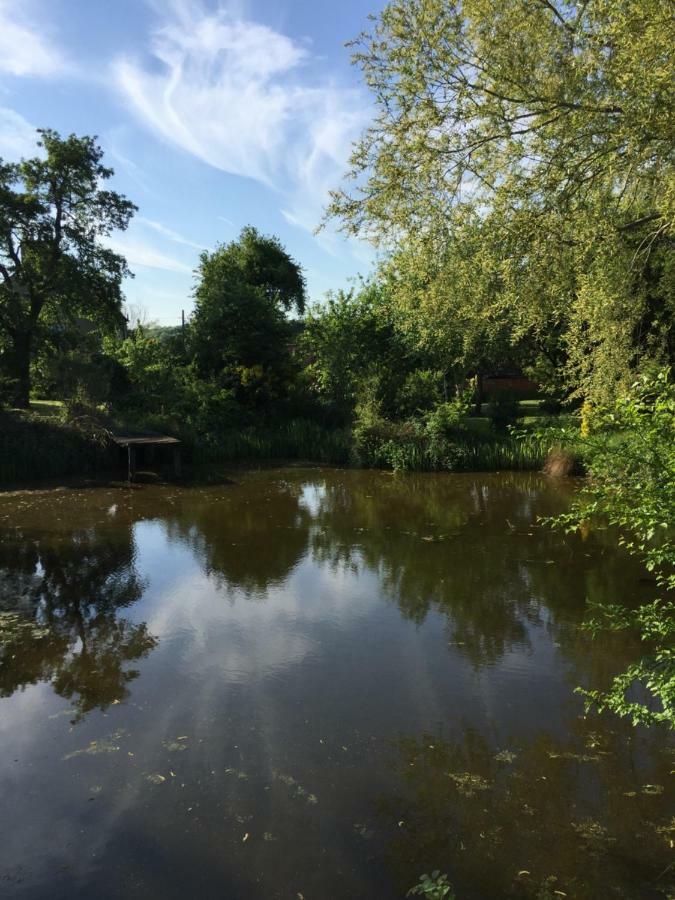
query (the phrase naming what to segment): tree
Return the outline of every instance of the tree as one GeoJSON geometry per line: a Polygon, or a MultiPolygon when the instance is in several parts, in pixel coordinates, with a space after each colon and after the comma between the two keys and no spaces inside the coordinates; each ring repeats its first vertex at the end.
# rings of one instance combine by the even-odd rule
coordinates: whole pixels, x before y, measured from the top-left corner
{"type": "Polygon", "coordinates": [[[561,375],[567,387],[583,396],[610,397],[626,385],[645,359],[667,362],[673,313],[672,227],[675,214],[674,142],[675,81],[672,64],[675,28],[671,4],[663,0],[602,0],[554,2],[547,0],[391,0],[371,29],[354,41],[354,58],[375,98],[376,118],[355,147],[351,161],[352,188],[334,192],[327,215],[341,218],[347,231],[364,234],[382,244],[407,251],[413,275],[439,262],[439,289],[450,315],[463,300],[451,248],[466,238],[467,228],[477,235],[472,262],[486,290],[477,295],[476,316],[510,309],[514,338],[538,341],[549,331],[558,338],[551,356],[563,356],[561,375]]]}
{"type": "Polygon", "coordinates": [[[629,552],[642,560],[664,593],[660,599],[634,608],[618,596],[611,604],[597,605],[587,627],[595,634],[605,629],[637,631],[644,643],[645,651],[642,659],[616,676],[608,691],[583,690],[589,705],[630,718],[634,724],[664,723],[675,729],[675,537],[673,533],[673,516],[675,512],[675,386],[667,369],[653,375],[641,377],[609,407],[594,410],[586,424],[588,434],[575,437],[568,429],[562,431],[561,439],[583,456],[589,469],[589,478],[568,513],[559,516],[551,522],[572,531],[595,523],[601,526],[609,524],[620,529],[620,542],[629,552]]]}
{"type": "Polygon", "coordinates": [[[16,384],[16,404],[27,408],[30,394],[30,363],[40,337],[40,332],[47,322],[71,320],[79,316],[88,317],[99,323],[121,323],[122,279],[129,274],[125,259],[100,242],[117,229],[125,230],[136,207],[120,194],[101,188],[101,183],[112,176],[113,171],[102,164],[103,153],[93,137],[61,137],[53,130],[41,129],[38,144],[44,151],[43,156],[22,160],[19,164],[0,162],[0,364],[16,384]]]}
{"type": "Polygon", "coordinates": [[[301,340],[303,352],[309,360],[308,373],[319,396],[343,414],[351,415],[360,388],[368,377],[377,377],[379,387],[385,387],[384,381],[400,380],[405,363],[401,336],[396,332],[382,307],[382,292],[378,286],[372,283],[363,285],[360,290],[340,291],[328,295],[326,304],[318,304],[309,310],[301,340]]]}
{"type": "Polygon", "coordinates": [[[252,226],[243,229],[238,240],[201,255],[195,297],[196,304],[191,326],[191,346],[193,356],[201,375],[219,378],[237,387],[241,393],[269,397],[281,389],[289,362],[292,330],[287,314],[293,307],[301,314],[305,303],[305,283],[301,268],[287,253],[276,238],[260,235],[252,226]]]}

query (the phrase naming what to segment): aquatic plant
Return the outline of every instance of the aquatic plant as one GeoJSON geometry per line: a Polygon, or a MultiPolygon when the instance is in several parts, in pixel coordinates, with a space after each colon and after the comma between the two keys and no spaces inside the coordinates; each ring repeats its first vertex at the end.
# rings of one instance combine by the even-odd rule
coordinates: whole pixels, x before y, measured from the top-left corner
{"type": "Polygon", "coordinates": [[[455,900],[455,895],[448,881],[447,875],[441,874],[439,870],[435,870],[430,874],[424,874],[420,876],[419,882],[408,891],[407,896],[420,896],[432,900],[455,900]]]}

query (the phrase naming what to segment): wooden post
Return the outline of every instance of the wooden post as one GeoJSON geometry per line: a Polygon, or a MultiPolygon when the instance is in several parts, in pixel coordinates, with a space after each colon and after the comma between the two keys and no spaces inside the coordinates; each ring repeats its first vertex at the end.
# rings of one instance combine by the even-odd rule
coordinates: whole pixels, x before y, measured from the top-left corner
{"type": "Polygon", "coordinates": [[[133,480],[133,476],[135,472],[136,466],[136,448],[130,444],[127,445],[128,455],[128,479],[130,483],[133,480]]]}
{"type": "Polygon", "coordinates": [[[181,474],[181,453],[179,445],[174,445],[173,450],[173,459],[174,475],[179,477],[181,474]]]}

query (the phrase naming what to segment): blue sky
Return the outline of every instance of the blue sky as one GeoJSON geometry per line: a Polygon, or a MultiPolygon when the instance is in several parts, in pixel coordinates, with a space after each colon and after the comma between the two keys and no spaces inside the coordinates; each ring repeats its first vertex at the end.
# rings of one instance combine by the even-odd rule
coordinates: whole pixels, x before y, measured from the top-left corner
{"type": "Polygon", "coordinates": [[[314,235],[329,189],[341,183],[351,143],[370,119],[370,100],[343,44],[365,28],[368,14],[382,8],[382,0],[280,0],[114,0],[0,0],[0,156],[9,159],[35,154],[35,128],[48,126],[64,133],[97,134],[108,163],[115,168],[114,186],[137,204],[140,210],[128,231],[113,238],[113,246],[125,255],[136,277],[125,285],[126,297],[164,325],[178,323],[181,309],[191,310],[192,273],[201,249],[234,239],[246,223],[278,236],[306,271],[310,300],[319,301],[327,290],[346,287],[355,275],[369,273],[375,256],[366,244],[344,239],[333,229],[314,235]]]}

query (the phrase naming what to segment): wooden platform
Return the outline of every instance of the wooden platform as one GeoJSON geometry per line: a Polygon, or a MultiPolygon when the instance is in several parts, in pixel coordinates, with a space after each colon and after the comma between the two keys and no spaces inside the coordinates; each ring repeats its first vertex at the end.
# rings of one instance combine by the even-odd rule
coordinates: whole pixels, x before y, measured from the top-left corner
{"type": "Polygon", "coordinates": [[[180,440],[171,436],[148,432],[143,434],[112,433],[112,440],[118,445],[122,447],[148,445],[161,445],[180,444],[180,440]]]}
{"type": "Polygon", "coordinates": [[[180,448],[180,440],[172,436],[150,431],[141,432],[137,431],[131,431],[125,432],[118,431],[110,433],[112,441],[119,446],[127,449],[128,463],[128,475],[129,481],[133,481],[133,476],[136,470],[136,449],[145,447],[150,448],[169,446],[173,447],[173,464],[174,474],[179,475],[181,471],[180,448]]]}

